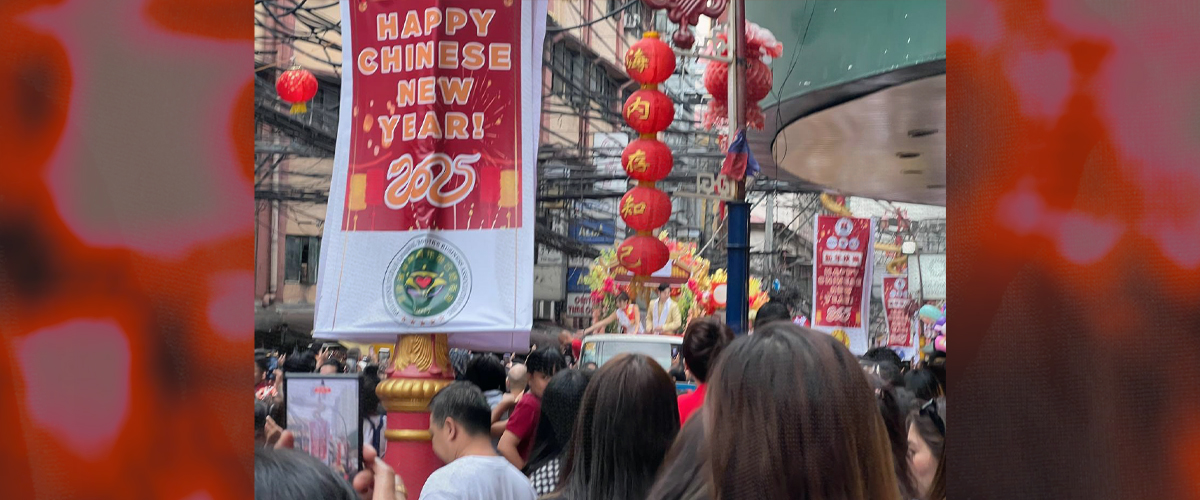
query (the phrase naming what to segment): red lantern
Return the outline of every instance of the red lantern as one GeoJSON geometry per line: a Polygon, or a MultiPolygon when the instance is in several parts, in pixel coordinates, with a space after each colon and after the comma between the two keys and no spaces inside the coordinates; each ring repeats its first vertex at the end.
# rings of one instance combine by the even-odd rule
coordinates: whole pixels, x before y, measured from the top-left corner
{"type": "Polygon", "coordinates": [[[770,93],[772,87],[773,75],[768,65],[759,59],[749,58],[746,71],[746,96],[748,103],[752,103],[756,105],[770,93]]]}
{"type": "Polygon", "coordinates": [[[633,93],[625,103],[623,109],[623,115],[626,121],[633,129],[642,134],[654,134],[664,130],[672,123],[674,116],[674,108],[673,103],[668,96],[657,90],[649,89],[642,89],[633,93]]]}
{"type": "Polygon", "coordinates": [[[642,84],[658,84],[666,81],[676,69],[676,57],[669,45],[659,39],[657,32],[647,32],[642,39],[631,46],[625,56],[626,71],[632,79],[642,84]]]}
{"type": "Polygon", "coordinates": [[[311,100],[316,95],[318,83],[315,77],[307,70],[297,66],[281,74],[276,82],[276,89],[281,99],[292,104],[291,114],[305,113],[307,109],[306,102],[311,100]]]}
{"type": "Polygon", "coordinates": [[[638,235],[627,239],[618,246],[617,251],[618,260],[621,265],[638,276],[647,276],[663,268],[669,260],[669,251],[665,244],[657,238],[647,235],[638,235]]]}
{"type": "Polygon", "coordinates": [[[669,147],[659,141],[651,139],[636,139],[625,148],[622,155],[622,165],[629,176],[637,181],[656,182],[662,180],[668,175],[672,168],[673,162],[673,155],[669,147]]]}
{"type": "Polygon", "coordinates": [[[672,207],[669,196],[660,190],[650,187],[639,186],[632,189],[622,197],[619,207],[621,216],[628,226],[637,231],[651,231],[665,224],[670,218],[672,207]]]}

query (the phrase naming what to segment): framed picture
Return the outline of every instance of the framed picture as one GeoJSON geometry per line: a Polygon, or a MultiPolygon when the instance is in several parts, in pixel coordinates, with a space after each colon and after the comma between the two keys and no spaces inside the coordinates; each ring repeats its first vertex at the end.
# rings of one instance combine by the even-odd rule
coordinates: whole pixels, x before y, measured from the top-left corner
{"type": "Polygon", "coordinates": [[[362,439],[362,417],[359,410],[359,380],[357,376],[348,374],[326,375],[288,373],[285,379],[285,388],[287,429],[294,433],[295,449],[304,451],[325,463],[350,480],[362,467],[361,447],[362,439]]]}

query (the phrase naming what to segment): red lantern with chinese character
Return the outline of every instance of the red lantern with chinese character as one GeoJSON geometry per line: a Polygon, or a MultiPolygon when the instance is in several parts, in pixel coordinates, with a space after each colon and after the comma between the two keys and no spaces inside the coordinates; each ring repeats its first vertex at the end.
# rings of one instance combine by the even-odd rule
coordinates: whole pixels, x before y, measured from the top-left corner
{"type": "Polygon", "coordinates": [[[669,147],[659,141],[652,139],[636,139],[623,150],[621,163],[629,177],[639,181],[656,182],[665,178],[671,171],[673,164],[673,155],[669,147]]]}
{"type": "Polygon", "coordinates": [[[641,89],[633,93],[625,103],[623,109],[623,115],[625,120],[633,129],[642,134],[655,134],[666,129],[672,123],[674,116],[674,108],[673,103],[668,96],[657,90],[651,89],[641,89]]]}
{"type": "Polygon", "coordinates": [[[625,56],[626,71],[633,80],[643,84],[658,84],[666,81],[676,69],[676,57],[669,45],[660,40],[657,32],[647,32],[642,39],[631,46],[625,56]]]}
{"type": "Polygon", "coordinates": [[[618,260],[621,265],[636,275],[647,276],[663,268],[669,260],[669,248],[659,239],[649,235],[637,235],[627,239],[618,246],[617,251],[618,260]]]}
{"type": "Polygon", "coordinates": [[[281,99],[292,104],[291,114],[305,113],[307,109],[306,103],[316,95],[318,82],[311,72],[296,65],[291,69],[282,73],[276,83],[276,89],[281,99]]]}
{"type": "Polygon", "coordinates": [[[665,224],[670,218],[672,207],[669,196],[660,190],[650,187],[639,186],[632,189],[623,196],[619,205],[620,215],[627,225],[637,231],[651,231],[665,224]]]}

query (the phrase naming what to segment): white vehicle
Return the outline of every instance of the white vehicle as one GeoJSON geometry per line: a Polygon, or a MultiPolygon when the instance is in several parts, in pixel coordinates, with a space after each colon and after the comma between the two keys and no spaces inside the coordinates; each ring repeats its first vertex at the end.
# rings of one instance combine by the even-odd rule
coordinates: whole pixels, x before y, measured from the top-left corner
{"type": "Polygon", "coordinates": [[[669,371],[672,365],[672,360],[678,352],[682,341],[681,336],[661,335],[598,334],[588,336],[583,339],[579,366],[589,363],[596,363],[597,367],[603,366],[606,362],[622,353],[638,353],[647,355],[656,361],[665,371],[669,371]]]}

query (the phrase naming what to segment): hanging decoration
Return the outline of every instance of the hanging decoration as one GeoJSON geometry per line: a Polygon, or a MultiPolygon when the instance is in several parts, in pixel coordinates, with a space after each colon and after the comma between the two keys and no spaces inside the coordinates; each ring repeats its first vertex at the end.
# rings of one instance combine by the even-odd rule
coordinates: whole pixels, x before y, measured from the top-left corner
{"type": "Polygon", "coordinates": [[[692,48],[695,42],[695,37],[691,29],[698,24],[700,15],[704,15],[710,18],[715,19],[723,13],[729,0],[709,0],[705,1],[687,0],[643,0],[644,4],[653,10],[666,10],[667,16],[670,21],[677,24],[678,28],[671,38],[675,46],[683,50],[688,50],[692,48]]]}
{"type": "MultiPolygon", "coordinates": [[[[750,126],[757,130],[764,129],[765,119],[758,102],[768,95],[773,85],[773,74],[768,66],[773,58],[777,58],[783,55],[783,44],[775,39],[774,35],[768,30],[748,21],[746,25],[746,41],[745,54],[747,62],[745,87],[746,97],[746,123],[738,126],[750,126]]],[[[708,129],[728,129],[728,63],[720,61],[712,60],[706,66],[703,82],[710,95],[709,105],[702,121],[703,126],[708,129]]],[[[723,42],[727,42],[727,35],[722,33],[715,36],[723,42]]],[[[729,57],[728,51],[724,50],[714,55],[721,57],[729,57]]]]}
{"type": "Polygon", "coordinates": [[[281,74],[276,83],[276,90],[282,100],[292,105],[290,114],[301,114],[307,112],[307,107],[306,103],[314,98],[318,87],[318,83],[314,75],[306,69],[296,65],[281,74]]]}
{"type": "Polygon", "coordinates": [[[638,184],[623,197],[619,206],[620,214],[625,223],[638,233],[618,245],[616,255],[620,265],[635,275],[631,295],[636,296],[643,292],[641,285],[651,275],[668,264],[670,251],[662,240],[653,236],[653,232],[669,220],[672,208],[670,196],[655,187],[655,183],[666,177],[672,168],[673,156],[666,145],[657,140],[657,134],[669,127],[674,118],[674,105],[670,98],[658,90],[658,85],[666,81],[676,68],[675,54],[666,43],[660,40],[657,32],[650,31],[638,42],[632,45],[625,55],[626,69],[632,79],[641,84],[641,89],[634,92],[624,104],[623,115],[628,125],[640,134],[638,139],[630,143],[622,155],[622,167],[638,184]]]}

